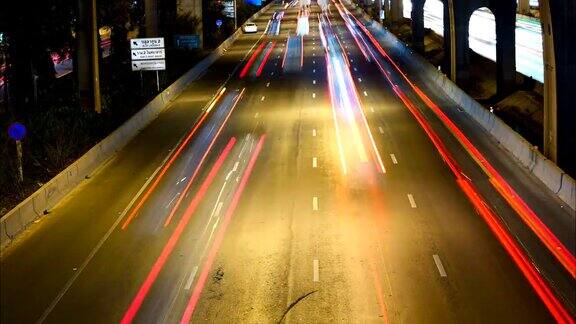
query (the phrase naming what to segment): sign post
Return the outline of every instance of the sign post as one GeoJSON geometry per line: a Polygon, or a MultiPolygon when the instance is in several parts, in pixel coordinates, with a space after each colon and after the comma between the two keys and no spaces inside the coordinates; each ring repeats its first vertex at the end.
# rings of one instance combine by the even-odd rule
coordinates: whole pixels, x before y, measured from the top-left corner
{"type": "Polygon", "coordinates": [[[156,79],[157,91],[160,92],[159,70],[166,70],[164,40],[163,36],[158,38],[146,38],[132,39],[130,40],[131,48],[132,71],[156,71],[156,79]]]}
{"type": "Polygon", "coordinates": [[[8,131],[9,137],[15,140],[17,152],[17,157],[18,179],[21,184],[23,180],[22,147],[21,140],[25,137],[26,133],[26,129],[24,125],[18,122],[15,122],[9,126],[8,131]]]}

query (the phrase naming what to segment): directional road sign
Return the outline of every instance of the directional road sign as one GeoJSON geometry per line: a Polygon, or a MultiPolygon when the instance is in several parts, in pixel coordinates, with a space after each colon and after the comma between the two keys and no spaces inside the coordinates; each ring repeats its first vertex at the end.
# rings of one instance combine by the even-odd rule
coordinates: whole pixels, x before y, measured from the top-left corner
{"type": "Polygon", "coordinates": [[[131,41],[130,39],[131,49],[145,49],[160,48],[164,48],[164,40],[163,36],[158,38],[141,38],[131,39],[131,41]]]}
{"type": "Polygon", "coordinates": [[[165,49],[161,48],[162,49],[140,49],[132,50],[131,56],[132,60],[138,60],[159,59],[165,59],[165,49]]]}
{"type": "Polygon", "coordinates": [[[143,60],[141,61],[132,61],[132,71],[152,71],[165,70],[166,68],[165,60],[143,60]]]}

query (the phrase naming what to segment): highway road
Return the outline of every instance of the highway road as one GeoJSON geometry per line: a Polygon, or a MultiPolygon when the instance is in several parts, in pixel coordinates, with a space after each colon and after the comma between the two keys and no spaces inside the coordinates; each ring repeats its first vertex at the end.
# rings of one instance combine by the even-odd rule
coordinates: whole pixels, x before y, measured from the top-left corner
{"type": "MultiPolygon", "coordinates": [[[[1,323],[149,323],[198,322],[231,323],[498,322],[551,323],[553,315],[482,216],[484,208],[474,204],[481,200],[501,217],[517,217],[513,209],[496,193],[477,164],[441,124],[427,115],[432,131],[421,124],[407,106],[413,94],[395,69],[383,60],[342,7],[331,6],[331,17],[321,17],[315,4],[308,15],[297,12],[299,7],[274,5],[256,21],[260,32],[244,35],[163,114],[55,208],[1,254],[1,323]],[[308,17],[308,35],[296,36],[298,17],[308,17]],[[281,17],[278,33],[265,30],[272,16],[281,17]],[[468,180],[455,176],[447,160],[460,165],[468,180]],[[383,67],[397,85],[389,86],[383,67]],[[469,198],[474,189],[484,198],[469,198]],[[437,142],[431,139],[430,133],[438,132],[437,142]],[[440,141],[446,152],[437,149],[440,141]]],[[[544,263],[542,270],[553,278],[562,292],[574,293],[569,277],[520,221],[506,221],[511,228],[525,228],[514,235],[544,263]]],[[[520,191],[540,214],[565,216],[568,212],[522,172],[502,171],[513,183],[528,186],[520,191]]],[[[497,147],[487,147],[496,165],[505,160],[497,147]]],[[[575,241],[570,232],[558,235],[567,246],[575,241]]],[[[547,223],[554,231],[567,225],[547,223]]]]}
{"type": "MultiPolygon", "coordinates": [[[[518,14],[516,24],[516,70],[523,74],[544,83],[543,66],[543,53],[541,27],[539,19],[518,14]]],[[[494,16],[490,10],[486,8],[481,8],[472,14],[469,24],[469,33],[470,31],[469,44],[470,48],[479,54],[493,61],[496,61],[496,29],[494,16]]],[[[425,2],[424,11],[424,23],[426,28],[430,28],[437,34],[443,36],[443,3],[438,0],[430,0],[425,2]]],[[[403,0],[403,13],[405,18],[410,18],[411,12],[411,0],[403,0]]]]}

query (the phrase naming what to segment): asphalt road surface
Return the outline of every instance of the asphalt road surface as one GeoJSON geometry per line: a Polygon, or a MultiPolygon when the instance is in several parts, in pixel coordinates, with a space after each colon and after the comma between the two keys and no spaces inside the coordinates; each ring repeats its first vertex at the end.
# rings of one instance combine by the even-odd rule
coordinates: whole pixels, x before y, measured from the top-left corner
{"type": "MultiPolygon", "coordinates": [[[[335,7],[320,31],[319,8],[313,4],[308,17],[309,35],[296,36],[298,7],[274,5],[257,20],[259,33],[243,35],[207,73],[184,92],[171,107],[47,215],[1,254],[1,323],[162,323],[185,322],[246,323],[292,322],[296,323],[439,322],[504,322],[545,323],[553,321],[548,310],[466,196],[429,138],[372,62],[367,61],[335,7]],[[273,12],[285,10],[278,36],[264,31],[273,12]],[[302,50],[286,50],[288,35],[301,42],[289,41],[302,50]]],[[[481,178],[481,170],[446,131],[439,133],[458,160],[463,160],[471,179],[481,178]]],[[[540,209],[562,214],[545,191],[526,190],[543,199],[540,209]]],[[[514,214],[493,191],[486,199],[499,214],[514,214]]]]}

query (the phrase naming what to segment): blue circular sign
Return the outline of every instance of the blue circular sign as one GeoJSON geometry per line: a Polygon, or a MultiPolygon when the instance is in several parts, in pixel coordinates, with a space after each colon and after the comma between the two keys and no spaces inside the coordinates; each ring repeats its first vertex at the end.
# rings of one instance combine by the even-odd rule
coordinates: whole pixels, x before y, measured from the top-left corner
{"type": "Polygon", "coordinates": [[[223,24],[223,21],[220,19],[217,19],[216,21],[216,25],[218,28],[222,26],[221,25],[223,24]]]}
{"type": "Polygon", "coordinates": [[[25,137],[26,133],[26,127],[22,124],[18,122],[16,122],[11,124],[8,128],[8,134],[10,138],[17,141],[21,140],[25,137]]]}

